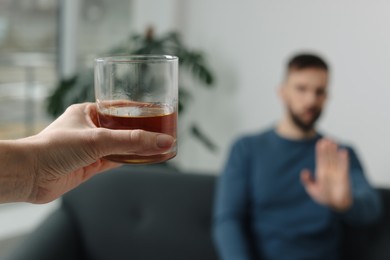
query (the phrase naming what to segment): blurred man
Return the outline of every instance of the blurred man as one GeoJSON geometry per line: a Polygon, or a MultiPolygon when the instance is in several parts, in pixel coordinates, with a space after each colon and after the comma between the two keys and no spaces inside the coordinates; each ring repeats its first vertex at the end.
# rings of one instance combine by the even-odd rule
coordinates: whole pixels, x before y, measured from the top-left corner
{"type": "Polygon", "coordinates": [[[285,78],[279,92],[281,98],[285,106],[285,114],[276,126],[258,134],[242,137],[234,144],[222,175],[219,180],[216,198],[214,236],[220,256],[224,260],[263,259],[340,259],[341,224],[362,225],[372,223],[380,217],[381,205],[378,195],[365,178],[363,169],[353,148],[340,145],[317,131],[314,126],[322,112],[327,98],[329,74],[328,66],[318,55],[302,54],[294,57],[289,61],[285,78]]]}

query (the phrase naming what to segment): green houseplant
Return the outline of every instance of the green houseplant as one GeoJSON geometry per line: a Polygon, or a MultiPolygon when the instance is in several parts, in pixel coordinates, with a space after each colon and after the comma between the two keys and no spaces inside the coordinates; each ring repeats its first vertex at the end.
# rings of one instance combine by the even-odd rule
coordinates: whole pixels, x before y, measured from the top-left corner
{"type": "MultiPolygon", "coordinates": [[[[196,80],[200,82],[199,86],[210,88],[214,86],[214,77],[205,60],[205,54],[199,51],[188,49],[184,44],[179,34],[175,32],[170,32],[165,34],[160,37],[154,37],[153,28],[148,28],[145,34],[136,34],[131,36],[126,43],[115,47],[108,52],[107,55],[156,54],[161,54],[174,55],[179,57],[179,66],[180,70],[179,85],[179,114],[188,109],[190,101],[193,96],[189,87],[184,85],[184,80],[181,78],[191,78],[191,80],[196,80]]],[[[61,79],[51,95],[48,97],[47,108],[48,113],[54,117],[58,116],[71,104],[89,101],[94,101],[94,93],[93,86],[94,82],[93,69],[89,68],[79,72],[71,78],[61,79]]],[[[210,150],[212,151],[216,150],[216,146],[202,131],[196,123],[192,123],[189,127],[190,133],[210,150]]]]}

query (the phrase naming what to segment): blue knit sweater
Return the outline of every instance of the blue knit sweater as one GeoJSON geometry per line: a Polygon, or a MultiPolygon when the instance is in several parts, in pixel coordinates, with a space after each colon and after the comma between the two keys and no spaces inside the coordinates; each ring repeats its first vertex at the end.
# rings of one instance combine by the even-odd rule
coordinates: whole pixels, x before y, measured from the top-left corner
{"type": "Polygon", "coordinates": [[[353,149],[347,146],[350,162],[350,177],[353,195],[353,205],[347,212],[337,213],[328,208],[318,204],[309,197],[300,181],[300,171],[305,168],[315,172],[315,144],[322,137],[319,133],[315,138],[297,141],[286,139],[279,135],[272,129],[258,135],[246,136],[238,140],[233,146],[223,173],[219,178],[215,202],[214,223],[214,237],[220,256],[224,260],[271,259],[311,260],[320,259],[340,259],[341,223],[345,222],[354,225],[362,225],[370,223],[378,219],[381,211],[381,203],[378,195],[365,178],[362,167],[353,149]]]}

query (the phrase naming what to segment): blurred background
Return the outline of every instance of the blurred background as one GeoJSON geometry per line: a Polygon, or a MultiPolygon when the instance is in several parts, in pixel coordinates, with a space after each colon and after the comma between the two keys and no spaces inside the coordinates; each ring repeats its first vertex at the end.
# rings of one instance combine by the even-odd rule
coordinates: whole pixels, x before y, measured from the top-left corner
{"type": "MultiPolygon", "coordinates": [[[[283,75],[286,60],[297,51],[313,51],[320,54],[330,63],[332,74],[330,100],[319,126],[324,133],[353,145],[357,150],[367,171],[368,178],[375,186],[390,187],[390,161],[388,157],[390,122],[388,118],[390,91],[390,35],[388,31],[390,24],[390,2],[383,0],[312,1],[308,0],[282,1],[249,0],[241,3],[233,0],[85,0],[0,0],[0,139],[14,139],[37,133],[53,120],[47,109],[47,101],[61,81],[72,78],[80,71],[92,69],[94,57],[112,52],[113,48],[123,45],[134,34],[143,35],[148,28],[153,28],[153,35],[157,37],[173,32],[179,34],[184,45],[201,53],[213,77],[212,87],[203,87],[204,82],[193,80],[187,90],[191,93],[186,109],[180,117],[179,155],[169,163],[182,170],[195,170],[201,172],[218,174],[222,168],[231,143],[237,137],[245,133],[258,131],[275,123],[283,111],[276,92],[283,75]],[[201,139],[192,126],[201,131],[201,139]]],[[[0,244],[8,248],[14,239],[32,230],[59,202],[54,202],[47,205],[8,204],[0,206],[0,244]]]]}

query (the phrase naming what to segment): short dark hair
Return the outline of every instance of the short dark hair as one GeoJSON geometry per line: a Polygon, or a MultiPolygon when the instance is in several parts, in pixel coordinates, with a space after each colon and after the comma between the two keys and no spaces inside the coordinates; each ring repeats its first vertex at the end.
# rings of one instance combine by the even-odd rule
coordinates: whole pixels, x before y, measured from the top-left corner
{"type": "Polygon", "coordinates": [[[287,65],[287,73],[291,71],[292,70],[301,70],[310,68],[321,69],[322,69],[326,71],[330,70],[328,65],[324,60],[324,59],[317,55],[309,53],[302,53],[294,56],[290,59],[287,65]]]}

